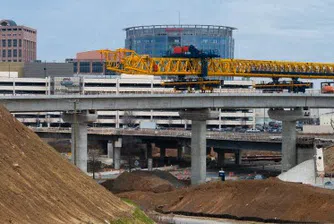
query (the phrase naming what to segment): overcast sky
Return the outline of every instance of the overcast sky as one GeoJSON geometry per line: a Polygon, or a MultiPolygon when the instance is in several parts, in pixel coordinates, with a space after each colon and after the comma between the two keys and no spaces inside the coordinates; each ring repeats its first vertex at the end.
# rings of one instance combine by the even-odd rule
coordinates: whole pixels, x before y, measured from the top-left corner
{"type": "Polygon", "coordinates": [[[0,12],[3,19],[12,19],[20,25],[24,25],[38,29],[38,59],[50,61],[62,61],[66,58],[73,58],[77,52],[105,48],[111,49],[124,47],[125,32],[121,29],[129,26],[159,24],[178,24],[178,11],[181,15],[181,24],[209,24],[231,26],[238,28],[234,33],[235,41],[235,58],[309,61],[334,62],[334,1],[328,0],[183,0],[126,0],[121,1],[109,0],[35,0],[31,1],[21,0],[2,0],[0,12]]]}

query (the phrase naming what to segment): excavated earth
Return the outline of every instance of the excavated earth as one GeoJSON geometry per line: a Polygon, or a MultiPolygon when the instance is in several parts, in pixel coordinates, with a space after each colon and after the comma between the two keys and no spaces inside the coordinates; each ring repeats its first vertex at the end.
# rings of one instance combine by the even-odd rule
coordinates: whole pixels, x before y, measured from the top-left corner
{"type": "Polygon", "coordinates": [[[31,223],[35,224],[56,223],[104,223],[126,217],[130,218],[134,211],[133,207],[122,202],[121,199],[109,192],[60,156],[55,150],[45,143],[29,129],[16,120],[6,109],[0,106],[0,201],[0,223],[13,223],[20,224],[31,223]]]}
{"type": "Polygon", "coordinates": [[[325,171],[326,174],[334,176],[334,146],[332,146],[327,148],[326,148],[323,153],[324,153],[324,157],[325,171]]]}
{"type": "Polygon", "coordinates": [[[178,181],[173,175],[167,172],[157,170],[152,172],[143,171],[125,172],[123,173],[114,180],[108,180],[101,184],[110,191],[114,193],[117,193],[133,191],[145,191],[157,193],[167,192],[172,191],[176,188],[184,186],[182,182],[178,181]]]}
{"type": "Polygon", "coordinates": [[[263,221],[278,222],[282,221],[291,222],[311,222],[334,223],[334,191],[295,183],[284,182],[274,178],[266,180],[250,180],[218,182],[213,182],[193,187],[181,189],[169,192],[159,193],[134,191],[117,194],[120,197],[129,199],[139,204],[143,208],[149,210],[156,210],[166,213],[221,217],[259,221],[263,221]]]}

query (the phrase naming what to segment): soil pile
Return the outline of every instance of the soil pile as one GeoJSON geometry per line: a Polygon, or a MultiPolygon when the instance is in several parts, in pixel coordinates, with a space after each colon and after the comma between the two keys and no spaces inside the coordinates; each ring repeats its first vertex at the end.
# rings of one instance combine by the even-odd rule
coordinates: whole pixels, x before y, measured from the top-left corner
{"type": "Polygon", "coordinates": [[[151,173],[156,176],[157,176],[162,179],[166,180],[170,183],[176,188],[184,187],[186,185],[175,177],[175,176],[168,172],[159,170],[155,170],[151,173]]]}
{"type": "Polygon", "coordinates": [[[210,216],[231,217],[242,219],[243,218],[255,217],[258,220],[282,220],[304,222],[319,222],[334,223],[334,191],[323,189],[301,184],[285,182],[275,179],[270,179],[266,180],[251,180],[218,182],[214,182],[193,187],[160,194],[156,194],[149,192],[131,192],[120,194],[117,196],[128,198],[140,204],[145,208],[159,208],[163,211],[168,213],[170,212],[174,213],[210,216]]]}
{"type": "Polygon", "coordinates": [[[325,172],[327,174],[333,174],[334,176],[334,146],[333,146],[326,148],[324,151],[324,156],[325,172]]]}
{"type": "Polygon", "coordinates": [[[4,108],[0,107],[0,192],[0,223],[18,223],[22,224],[29,223],[39,224],[50,223],[105,223],[105,220],[111,221],[123,217],[129,217],[133,212],[134,208],[124,203],[117,197],[113,195],[60,156],[55,150],[45,143],[29,129],[19,122],[4,108]]]}
{"type": "Polygon", "coordinates": [[[101,184],[113,193],[118,193],[132,191],[146,191],[158,193],[171,191],[175,190],[174,186],[170,182],[159,177],[155,175],[150,172],[140,171],[135,171],[130,173],[128,172],[124,172],[114,180],[108,180],[101,184]]]}

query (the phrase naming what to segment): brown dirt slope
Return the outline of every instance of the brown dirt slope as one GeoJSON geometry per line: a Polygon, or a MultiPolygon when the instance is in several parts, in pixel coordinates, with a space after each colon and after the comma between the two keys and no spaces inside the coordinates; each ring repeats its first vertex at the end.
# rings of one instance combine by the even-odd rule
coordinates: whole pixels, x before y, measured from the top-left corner
{"type": "Polygon", "coordinates": [[[333,146],[326,148],[324,151],[324,157],[325,169],[325,173],[329,174],[333,174],[334,176],[334,146],[333,146]]]}
{"type": "Polygon", "coordinates": [[[0,205],[0,223],[17,223],[21,224],[30,223],[38,224],[43,223],[105,223],[105,220],[114,220],[120,217],[128,216],[132,214],[133,208],[126,204],[106,190],[61,157],[56,151],[46,144],[36,135],[30,130],[19,122],[7,111],[1,105],[0,110],[0,205]]]}
{"type": "Polygon", "coordinates": [[[161,178],[155,175],[150,172],[140,171],[135,171],[130,173],[126,172],[123,173],[114,180],[108,180],[101,184],[109,190],[114,193],[118,193],[132,191],[148,191],[158,193],[171,191],[175,189],[172,184],[168,181],[161,178]]]}
{"type": "Polygon", "coordinates": [[[274,179],[268,179],[270,180],[238,181],[214,182],[194,187],[174,191],[161,194],[156,194],[149,192],[131,192],[119,194],[118,196],[131,199],[139,204],[144,208],[152,209],[161,208],[164,212],[183,213],[192,213],[212,215],[229,215],[240,218],[245,217],[255,217],[263,219],[274,219],[303,222],[317,222],[334,223],[334,191],[314,187],[295,183],[284,182],[274,179]]]}

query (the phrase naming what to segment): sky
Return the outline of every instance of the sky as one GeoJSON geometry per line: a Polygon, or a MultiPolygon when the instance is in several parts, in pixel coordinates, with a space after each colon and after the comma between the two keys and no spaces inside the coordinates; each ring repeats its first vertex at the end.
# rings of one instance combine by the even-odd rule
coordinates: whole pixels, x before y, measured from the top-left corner
{"type": "Polygon", "coordinates": [[[130,26],[160,24],[178,24],[178,16],[180,12],[181,24],[208,24],[230,26],[238,28],[234,31],[235,45],[235,58],[250,59],[279,60],[334,62],[334,1],[330,0],[213,0],[131,0],[124,1],[108,0],[59,0],[55,1],[47,0],[2,0],[0,11],[1,19],[12,19],[19,25],[24,25],[37,29],[38,33],[37,56],[39,60],[54,61],[63,61],[67,58],[74,58],[77,52],[100,49],[112,49],[124,47],[125,33],[123,29],[130,26]]]}

